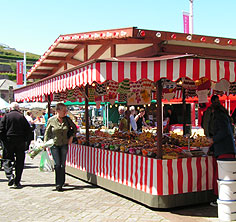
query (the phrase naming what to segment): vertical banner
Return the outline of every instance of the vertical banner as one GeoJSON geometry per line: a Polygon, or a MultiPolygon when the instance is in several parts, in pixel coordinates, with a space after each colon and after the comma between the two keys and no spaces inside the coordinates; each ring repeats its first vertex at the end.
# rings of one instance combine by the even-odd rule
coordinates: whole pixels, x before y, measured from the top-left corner
{"type": "Polygon", "coordinates": [[[19,60],[18,59],[16,68],[17,76],[17,85],[23,85],[24,73],[24,62],[23,60],[19,60]]]}
{"type": "Polygon", "coordinates": [[[188,12],[184,12],[183,10],[183,21],[184,29],[184,33],[187,33],[188,35],[189,31],[189,13],[188,12]]]}

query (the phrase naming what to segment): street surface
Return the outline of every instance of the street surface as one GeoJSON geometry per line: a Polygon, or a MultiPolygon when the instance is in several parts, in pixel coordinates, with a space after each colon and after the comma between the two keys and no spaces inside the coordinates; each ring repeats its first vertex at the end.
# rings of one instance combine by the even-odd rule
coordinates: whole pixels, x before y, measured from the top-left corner
{"type": "Polygon", "coordinates": [[[55,191],[54,180],[54,172],[40,172],[38,167],[40,160],[40,155],[36,156],[32,161],[26,154],[26,162],[21,184],[22,184],[22,189],[15,189],[12,187],[8,187],[6,178],[3,170],[0,170],[0,221],[8,222],[19,221],[57,222],[96,221],[125,221],[129,222],[134,221],[146,222],[153,221],[174,221],[176,222],[218,221],[217,214],[217,207],[212,207],[207,204],[164,210],[151,209],[138,203],[121,196],[67,175],[66,180],[67,185],[64,192],[59,192],[55,191]]]}

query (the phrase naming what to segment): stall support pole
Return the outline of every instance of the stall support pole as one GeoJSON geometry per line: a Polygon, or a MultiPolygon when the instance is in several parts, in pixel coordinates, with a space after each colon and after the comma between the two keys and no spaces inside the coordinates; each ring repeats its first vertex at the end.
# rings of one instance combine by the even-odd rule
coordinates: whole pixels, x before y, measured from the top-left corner
{"type": "Polygon", "coordinates": [[[89,118],[88,103],[88,84],[86,84],[85,89],[85,95],[86,93],[85,100],[85,115],[86,131],[86,145],[89,145],[89,118]]]}
{"type": "Polygon", "coordinates": [[[48,120],[50,118],[51,104],[51,100],[50,95],[47,96],[48,104],[48,108],[47,106],[48,110],[48,120]]]}
{"type": "Polygon", "coordinates": [[[156,84],[156,88],[157,106],[157,157],[158,159],[162,159],[162,83],[160,79],[156,84]]]}
{"type": "Polygon", "coordinates": [[[186,134],[186,101],[185,90],[183,87],[183,93],[182,98],[183,108],[182,113],[183,111],[183,136],[187,135],[186,134]]]}

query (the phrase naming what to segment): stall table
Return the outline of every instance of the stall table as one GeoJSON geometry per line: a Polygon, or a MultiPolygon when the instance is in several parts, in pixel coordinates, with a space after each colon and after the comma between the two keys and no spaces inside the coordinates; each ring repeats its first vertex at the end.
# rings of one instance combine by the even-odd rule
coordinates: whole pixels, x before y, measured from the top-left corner
{"type": "Polygon", "coordinates": [[[214,200],[213,191],[213,157],[209,156],[162,160],[120,152],[113,151],[81,145],[73,144],[69,148],[68,153],[66,171],[69,174],[125,196],[151,207],[158,208],[169,208],[207,202],[214,200]]]}

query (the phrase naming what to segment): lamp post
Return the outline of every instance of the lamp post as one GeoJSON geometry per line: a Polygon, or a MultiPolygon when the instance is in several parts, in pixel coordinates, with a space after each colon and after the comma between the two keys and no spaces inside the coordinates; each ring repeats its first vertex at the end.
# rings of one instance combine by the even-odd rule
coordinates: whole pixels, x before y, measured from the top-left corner
{"type": "Polygon", "coordinates": [[[189,0],[190,2],[190,31],[189,29],[191,35],[192,33],[193,35],[193,0],[189,0]]]}

